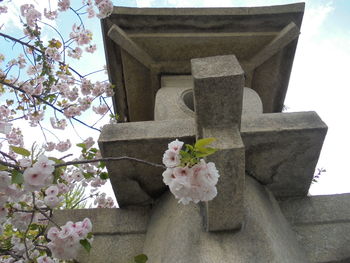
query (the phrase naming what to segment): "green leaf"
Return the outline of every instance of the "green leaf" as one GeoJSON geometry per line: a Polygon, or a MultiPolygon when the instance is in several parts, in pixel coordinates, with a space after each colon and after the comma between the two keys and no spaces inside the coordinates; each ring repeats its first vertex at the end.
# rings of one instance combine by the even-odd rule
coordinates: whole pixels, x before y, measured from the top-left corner
{"type": "Polygon", "coordinates": [[[90,243],[87,239],[82,239],[84,240],[80,240],[80,243],[84,248],[87,252],[90,252],[91,248],[91,244],[90,243]]]}
{"type": "Polygon", "coordinates": [[[101,172],[100,174],[100,178],[103,180],[105,180],[109,178],[109,176],[107,172],[101,172]]]}
{"type": "Polygon", "coordinates": [[[180,153],[181,159],[186,158],[191,158],[191,154],[185,151],[181,150],[180,149],[180,153]]]}
{"type": "Polygon", "coordinates": [[[12,173],[12,177],[11,182],[14,184],[22,184],[24,181],[23,174],[20,172],[16,170],[13,170],[12,173]]]}
{"type": "Polygon", "coordinates": [[[83,171],[83,175],[85,179],[88,179],[94,177],[94,174],[92,173],[88,173],[90,172],[84,173],[83,171]]]}
{"type": "Polygon", "coordinates": [[[31,153],[27,150],[21,147],[11,146],[10,145],[10,149],[14,152],[23,156],[26,156],[27,157],[31,155],[31,153]]]}
{"type": "Polygon", "coordinates": [[[99,166],[98,167],[103,169],[104,167],[105,169],[106,165],[104,162],[99,162],[99,166]]]}
{"type": "Polygon", "coordinates": [[[137,263],[143,263],[147,262],[148,258],[145,254],[141,254],[134,257],[134,262],[137,263]]]}
{"type": "Polygon", "coordinates": [[[79,147],[85,149],[86,149],[86,144],[82,143],[79,143],[75,145],[79,147]]]}
{"type": "Polygon", "coordinates": [[[213,142],[217,139],[214,138],[205,138],[201,139],[196,142],[194,147],[196,148],[200,148],[212,143],[213,142]]]}
{"type": "Polygon", "coordinates": [[[55,184],[59,181],[57,180],[60,179],[62,174],[64,173],[65,169],[66,168],[60,167],[59,167],[55,169],[53,175],[54,175],[54,179],[53,183],[55,184]]]}
{"type": "Polygon", "coordinates": [[[195,152],[195,156],[199,158],[207,156],[215,153],[218,149],[214,148],[207,147],[209,148],[200,148],[200,150],[195,152]]]}
{"type": "Polygon", "coordinates": [[[39,225],[33,223],[33,224],[30,225],[30,230],[35,230],[39,228],[39,225]]]}
{"type": "Polygon", "coordinates": [[[9,168],[7,166],[1,165],[0,166],[0,171],[5,171],[9,168]]]}
{"type": "Polygon", "coordinates": [[[185,143],[185,147],[190,150],[194,150],[194,147],[192,145],[186,144],[185,143]]]}
{"type": "Polygon", "coordinates": [[[57,164],[64,163],[64,161],[56,158],[54,157],[48,157],[48,159],[53,161],[57,164]]]}

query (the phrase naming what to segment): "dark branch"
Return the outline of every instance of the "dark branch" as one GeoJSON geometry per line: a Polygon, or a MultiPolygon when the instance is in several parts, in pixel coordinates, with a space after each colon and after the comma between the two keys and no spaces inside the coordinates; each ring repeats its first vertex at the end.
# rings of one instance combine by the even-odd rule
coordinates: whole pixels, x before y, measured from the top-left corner
{"type": "Polygon", "coordinates": [[[165,169],[166,167],[163,165],[150,162],[136,158],[132,157],[123,156],[121,157],[112,157],[100,158],[89,160],[83,160],[73,161],[57,164],[53,166],[57,167],[61,167],[71,165],[81,164],[97,162],[101,162],[118,161],[127,160],[145,164],[148,165],[159,168],[161,168],[165,169]]]}
{"type": "MultiPolygon", "coordinates": [[[[64,115],[64,111],[58,108],[54,105],[48,102],[39,96],[37,95],[30,95],[45,104],[49,106],[55,110],[63,114],[64,115]]],[[[26,92],[22,89],[21,88],[9,83],[0,80],[0,83],[4,85],[8,86],[22,93],[26,94],[26,92]]],[[[70,118],[72,119],[87,127],[100,132],[100,130],[94,127],[87,124],[80,120],[75,117],[70,118]]]]}

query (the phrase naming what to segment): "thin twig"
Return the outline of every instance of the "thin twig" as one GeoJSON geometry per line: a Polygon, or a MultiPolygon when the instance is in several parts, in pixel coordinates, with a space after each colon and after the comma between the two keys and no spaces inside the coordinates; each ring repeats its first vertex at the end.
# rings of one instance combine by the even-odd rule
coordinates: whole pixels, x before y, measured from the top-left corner
{"type": "Polygon", "coordinates": [[[91,194],[88,196],[79,201],[70,208],[73,209],[81,203],[86,200],[90,198],[93,198],[94,196],[98,196],[98,193],[94,194],[91,194]]]}
{"type": "Polygon", "coordinates": [[[61,227],[48,216],[43,212],[45,211],[43,211],[39,208],[35,206],[34,208],[38,211],[52,223],[57,227],[59,228],[60,231],[61,229],[61,227]]]}
{"type": "Polygon", "coordinates": [[[6,157],[17,163],[17,160],[8,154],[2,151],[0,151],[0,155],[1,154],[6,157]]]}
{"type": "MultiPolygon", "coordinates": [[[[30,95],[45,104],[49,106],[55,110],[63,114],[64,115],[64,111],[58,108],[54,105],[45,100],[39,96],[37,95],[30,95]]],[[[0,79],[0,83],[7,86],[12,88],[22,93],[26,94],[26,92],[22,89],[21,88],[14,85],[1,80],[0,79]]],[[[73,119],[81,124],[82,124],[87,127],[100,132],[100,130],[87,124],[80,120],[75,117],[71,117],[71,119],[73,119]]]]}
{"type": "MultiPolygon", "coordinates": [[[[28,247],[26,241],[29,230],[34,218],[35,212],[32,212],[31,218],[25,233],[24,236],[24,242],[25,250],[27,251],[25,251],[27,258],[27,259],[31,260],[30,256],[29,255],[28,247]]],[[[33,203],[35,206],[35,195],[36,194],[32,193],[33,203]]]]}
{"type": "Polygon", "coordinates": [[[6,166],[13,168],[19,171],[20,171],[20,167],[17,165],[13,164],[0,160],[0,164],[6,166]]]}
{"type": "Polygon", "coordinates": [[[60,158],[58,159],[61,160],[62,160],[73,155],[74,154],[68,154],[64,156],[60,158]]]}
{"type": "Polygon", "coordinates": [[[120,157],[114,157],[98,158],[89,160],[85,160],[71,161],[59,164],[55,164],[54,166],[57,167],[61,167],[71,165],[82,164],[96,162],[101,162],[118,161],[127,160],[141,163],[155,167],[162,168],[167,168],[163,165],[150,162],[140,159],[132,157],[122,156],[120,157]]]}
{"type": "MultiPolygon", "coordinates": [[[[6,34],[0,32],[0,36],[1,36],[5,38],[9,39],[22,45],[24,45],[42,54],[44,54],[44,51],[41,50],[32,45],[18,39],[6,34]]],[[[76,74],[81,78],[84,76],[82,75],[74,69],[72,67],[68,66],[69,69],[76,74]]],[[[58,63],[62,66],[66,67],[67,65],[66,63],[59,61],[58,63]]]]}

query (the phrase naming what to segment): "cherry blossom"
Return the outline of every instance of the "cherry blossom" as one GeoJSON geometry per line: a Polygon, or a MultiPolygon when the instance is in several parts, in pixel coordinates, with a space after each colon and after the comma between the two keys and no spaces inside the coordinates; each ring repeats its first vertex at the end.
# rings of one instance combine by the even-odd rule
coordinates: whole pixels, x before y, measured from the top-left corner
{"type": "Polygon", "coordinates": [[[169,186],[170,190],[179,201],[184,204],[187,204],[192,201],[195,203],[202,201],[211,201],[217,194],[216,183],[217,185],[219,174],[213,162],[206,163],[204,159],[200,159],[198,163],[194,164],[190,163],[180,167],[181,159],[180,151],[184,143],[176,139],[176,140],[168,144],[168,150],[165,151],[163,158],[163,162],[167,168],[162,174],[164,183],[169,186]]]}
{"type": "Polygon", "coordinates": [[[166,150],[163,156],[163,162],[166,167],[172,168],[180,165],[180,157],[178,153],[170,149],[166,150]]]}
{"type": "Polygon", "coordinates": [[[10,133],[12,125],[11,123],[0,121],[0,133],[6,134],[10,133]]]}
{"type": "Polygon", "coordinates": [[[55,149],[61,152],[67,151],[71,146],[71,143],[69,139],[68,138],[65,142],[63,141],[62,141],[57,144],[56,143],[55,149]]]}

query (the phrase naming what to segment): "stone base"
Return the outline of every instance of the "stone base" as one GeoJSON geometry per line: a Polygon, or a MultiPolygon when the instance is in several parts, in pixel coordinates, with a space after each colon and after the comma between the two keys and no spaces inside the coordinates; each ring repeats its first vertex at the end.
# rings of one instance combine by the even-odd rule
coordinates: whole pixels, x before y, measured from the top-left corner
{"type": "Polygon", "coordinates": [[[203,229],[199,205],[192,204],[186,206],[179,204],[169,192],[164,194],[152,210],[148,208],[126,209],[94,209],[55,211],[55,221],[63,225],[67,220],[78,221],[88,217],[93,221],[94,243],[89,255],[83,250],[77,261],[81,263],[103,262],[112,263],[127,263],[136,255],[144,253],[149,257],[149,263],[193,263],[219,263],[223,262],[256,263],[295,263],[310,262],[314,263],[339,262],[350,262],[350,194],[295,198],[277,202],[271,193],[253,179],[247,175],[245,190],[245,218],[243,228],[238,231],[206,232],[203,229]]]}

